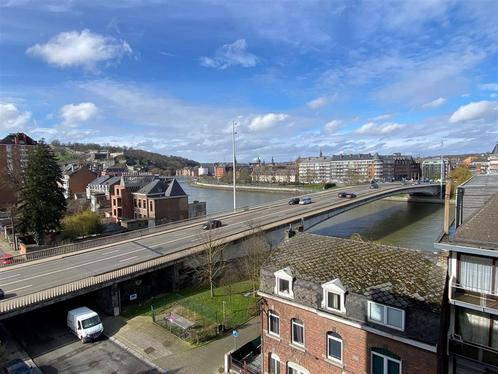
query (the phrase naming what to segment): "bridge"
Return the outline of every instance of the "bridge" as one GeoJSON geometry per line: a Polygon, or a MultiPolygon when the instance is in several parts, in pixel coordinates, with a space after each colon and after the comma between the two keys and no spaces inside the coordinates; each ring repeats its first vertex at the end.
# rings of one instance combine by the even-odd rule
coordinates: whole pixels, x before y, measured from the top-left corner
{"type": "Polygon", "coordinates": [[[217,244],[225,244],[237,242],[253,234],[255,229],[276,233],[278,237],[277,242],[282,240],[284,231],[290,224],[301,223],[307,228],[331,217],[365,204],[397,194],[424,195],[438,195],[440,185],[428,184],[412,185],[382,184],[379,189],[371,189],[366,185],[336,189],[309,194],[313,202],[308,205],[288,205],[287,199],[233,213],[226,213],[216,217],[223,221],[223,226],[210,231],[211,238],[207,239],[206,232],[201,229],[202,220],[195,220],[166,226],[148,234],[136,237],[112,237],[110,242],[103,244],[98,241],[86,243],[86,249],[45,257],[0,268],[0,287],[5,291],[5,299],[0,302],[0,320],[8,317],[90,292],[108,290],[105,297],[113,314],[119,314],[120,302],[118,284],[155,271],[167,269],[173,283],[178,275],[174,264],[205,250],[207,240],[215,240],[217,244]],[[352,199],[339,198],[337,194],[341,189],[356,193],[357,197],[352,199]]]}

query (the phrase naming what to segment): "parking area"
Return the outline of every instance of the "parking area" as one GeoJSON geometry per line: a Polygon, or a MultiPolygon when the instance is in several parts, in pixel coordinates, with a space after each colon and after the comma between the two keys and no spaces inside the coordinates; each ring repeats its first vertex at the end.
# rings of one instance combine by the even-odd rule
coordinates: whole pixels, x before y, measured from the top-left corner
{"type": "Polygon", "coordinates": [[[96,373],[100,374],[123,373],[158,373],[155,369],[150,367],[122,348],[104,337],[95,342],[83,344],[66,328],[66,309],[61,307],[53,306],[28,313],[6,321],[5,325],[43,373],[49,374],[64,373],[96,373]]]}

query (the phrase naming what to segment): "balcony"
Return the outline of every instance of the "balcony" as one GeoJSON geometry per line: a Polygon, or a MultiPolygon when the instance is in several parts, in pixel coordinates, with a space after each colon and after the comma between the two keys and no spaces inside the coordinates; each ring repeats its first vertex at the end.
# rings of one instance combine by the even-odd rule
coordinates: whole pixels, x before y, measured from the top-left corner
{"type": "Polygon", "coordinates": [[[462,341],[460,337],[456,335],[450,337],[449,345],[450,353],[467,358],[487,365],[498,366],[498,351],[490,348],[467,342],[462,341]]]}
{"type": "Polygon", "coordinates": [[[453,280],[450,286],[450,303],[460,305],[486,312],[496,314],[498,314],[498,297],[497,293],[485,290],[481,290],[476,288],[469,289],[461,287],[459,283],[453,280]]]}

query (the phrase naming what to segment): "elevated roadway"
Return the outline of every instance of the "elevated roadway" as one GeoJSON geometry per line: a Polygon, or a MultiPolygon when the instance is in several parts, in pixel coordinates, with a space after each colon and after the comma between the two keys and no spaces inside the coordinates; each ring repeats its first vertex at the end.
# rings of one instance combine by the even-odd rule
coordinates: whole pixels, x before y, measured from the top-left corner
{"type": "MultiPolygon", "coordinates": [[[[201,230],[201,222],[189,222],[146,236],[88,249],[83,251],[0,268],[0,287],[5,293],[5,299],[0,302],[0,320],[22,311],[36,308],[48,302],[54,302],[69,295],[87,292],[166,266],[171,262],[191,255],[203,250],[208,239],[205,231],[201,230]]],[[[402,193],[436,195],[440,186],[428,184],[415,185],[381,184],[380,189],[371,189],[367,186],[359,186],[330,190],[309,194],[313,202],[308,205],[288,205],[287,199],[240,212],[221,215],[223,226],[210,231],[212,239],[222,243],[231,243],[252,234],[255,228],[267,231],[275,230],[299,221],[315,224],[319,221],[353,208],[389,196],[402,193]],[[342,190],[354,192],[358,197],[352,199],[340,198],[336,195],[342,190]]]]}

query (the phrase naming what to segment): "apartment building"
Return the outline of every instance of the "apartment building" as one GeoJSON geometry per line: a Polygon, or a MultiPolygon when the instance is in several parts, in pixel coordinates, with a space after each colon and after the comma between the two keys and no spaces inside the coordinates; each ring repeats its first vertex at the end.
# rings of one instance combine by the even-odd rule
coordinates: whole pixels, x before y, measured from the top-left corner
{"type": "Polygon", "coordinates": [[[446,269],[446,259],[431,253],[305,233],[300,233],[281,244],[262,266],[260,283],[262,339],[261,358],[262,366],[261,373],[274,374],[370,373],[375,374],[427,374],[444,372],[443,358],[445,351],[444,308],[446,269]]]}
{"type": "Polygon", "coordinates": [[[488,157],[488,168],[487,170],[488,174],[498,174],[498,141],[488,157]]]}
{"type": "Polygon", "coordinates": [[[64,189],[64,195],[66,199],[71,198],[75,196],[85,196],[88,184],[92,182],[96,178],[96,174],[91,171],[87,166],[81,165],[70,164],[63,167],[63,182],[62,186],[64,189]]]}
{"type": "Polygon", "coordinates": [[[138,176],[128,177],[122,176],[119,183],[114,186],[111,195],[111,217],[114,222],[120,222],[123,220],[134,218],[133,193],[136,192],[149,183],[157,178],[153,176],[138,176]]]}
{"type": "Polygon", "coordinates": [[[398,153],[385,156],[376,154],[362,154],[340,155],[299,158],[298,162],[299,181],[303,183],[346,182],[361,182],[373,179],[386,181],[408,179],[416,179],[420,178],[420,165],[410,156],[402,155],[398,153]]]}
{"type": "Polygon", "coordinates": [[[38,143],[24,133],[11,133],[0,141],[0,206],[9,205],[16,202],[16,194],[15,189],[21,184],[25,168],[27,164],[29,153],[38,143]]]}
{"type": "Polygon", "coordinates": [[[422,173],[422,178],[425,179],[439,180],[441,177],[441,168],[442,170],[441,164],[444,163],[443,170],[443,180],[446,179],[451,169],[451,164],[448,159],[444,159],[443,161],[439,158],[434,158],[430,159],[423,160],[421,165],[422,173]]]}
{"type": "Polygon", "coordinates": [[[498,175],[478,175],[457,188],[455,226],[435,246],[439,249],[449,251],[448,275],[449,279],[449,302],[450,306],[448,339],[449,367],[448,374],[498,374],[498,175]]]}
{"type": "Polygon", "coordinates": [[[270,163],[272,164],[257,163],[252,166],[252,170],[251,175],[252,182],[261,183],[282,183],[286,184],[291,183],[296,183],[298,178],[297,173],[296,163],[270,163]]]}

